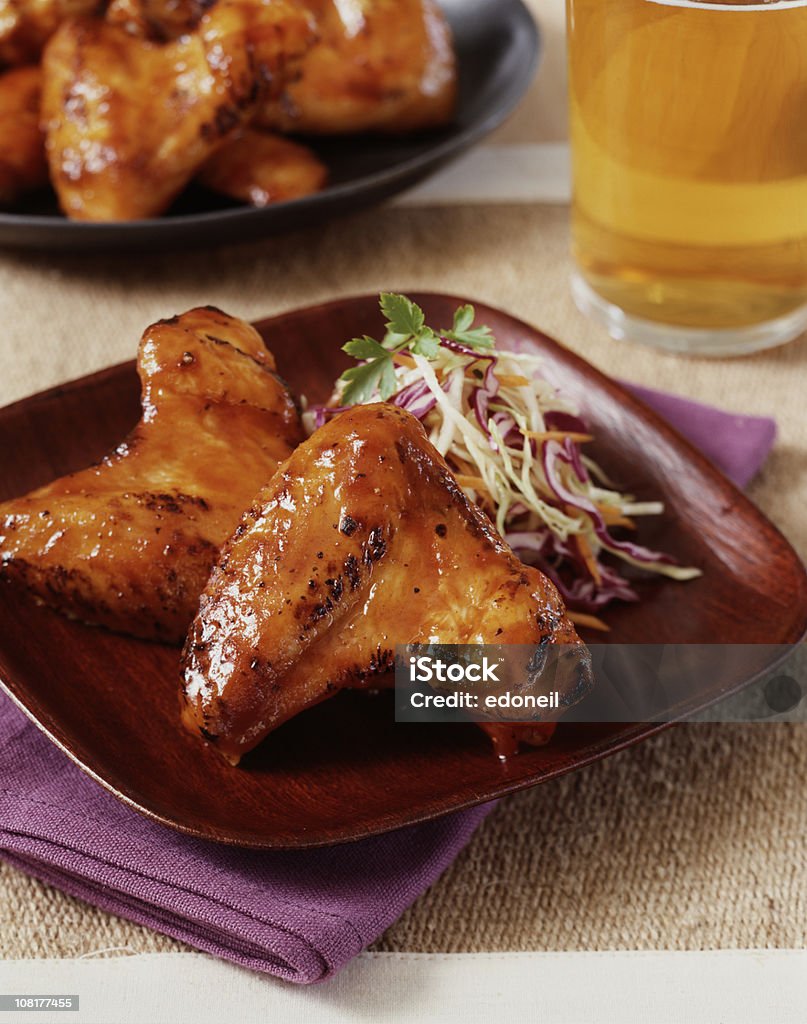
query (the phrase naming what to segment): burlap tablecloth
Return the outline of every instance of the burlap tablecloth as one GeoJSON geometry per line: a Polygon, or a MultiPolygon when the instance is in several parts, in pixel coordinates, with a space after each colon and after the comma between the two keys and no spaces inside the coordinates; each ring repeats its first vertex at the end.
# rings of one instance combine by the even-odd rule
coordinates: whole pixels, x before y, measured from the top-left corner
{"type": "MultiPolygon", "coordinates": [[[[411,951],[799,947],[807,945],[807,727],[794,725],[692,725],[680,727],[578,774],[504,800],[450,870],[384,937],[377,948],[411,951]]],[[[803,557],[807,554],[807,420],[804,401],[807,339],[753,358],[712,362],[680,359],[617,344],[575,311],[568,292],[567,210],[558,206],[433,209],[384,208],[266,242],[193,253],[84,257],[0,255],[0,404],[132,356],[145,324],[204,302],[250,318],[348,293],[438,288],[504,307],[550,333],[609,373],[732,408],[777,416],[781,439],[750,495],[791,539],[803,557]]],[[[178,943],[90,907],[0,865],[0,957],[76,956],[117,947],[143,952],[183,948],[178,943]]],[[[504,135],[532,130],[523,112],[504,135]]],[[[525,109],[536,112],[546,98],[537,92],[525,109]]],[[[554,115],[545,121],[547,138],[558,129],[554,115]]]]}

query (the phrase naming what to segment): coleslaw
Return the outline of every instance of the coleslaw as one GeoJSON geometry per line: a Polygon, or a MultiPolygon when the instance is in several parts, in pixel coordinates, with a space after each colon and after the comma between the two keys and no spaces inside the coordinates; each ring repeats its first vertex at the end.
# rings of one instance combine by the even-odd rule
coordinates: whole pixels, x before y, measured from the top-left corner
{"type": "Polygon", "coordinates": [[[664,505],[657,501],[640,501],[618,490],[582,447],[594,439],[575,405],[547,380],[541,355],[498,349],[488,328],[473,328],[473,307],[458,309],[452,330],[434,331],[425,326],[422,310],[401,296],[382,296],[382,309],[390,318],[383,342],[356,338],[344,348],[361,360],[338,381],[329,405],[310,408],[304,415],[309,432],[352,405],[387,400],[419,418],[430,439],[451,468],[464,492],[486,512],[501,534],[522,560],[541,569],[557,586],[576,622],[604,630],[609,627],[595,614],[612,601],[638,601],[636,590],[620,571],[620,562],[682,582],[702,575],[698,569],[681,565],[669,555],[625,538],[636,529],[636,518],[663,514],[664,505]],[[403,321],[395,310],[408,310],[403,321]]]}

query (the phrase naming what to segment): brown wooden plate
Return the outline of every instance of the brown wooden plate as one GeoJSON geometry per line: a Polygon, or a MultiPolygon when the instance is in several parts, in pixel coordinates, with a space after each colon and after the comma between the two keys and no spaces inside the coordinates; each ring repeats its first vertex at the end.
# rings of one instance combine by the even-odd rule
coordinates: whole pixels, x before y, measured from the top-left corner
{"type": "MultiPolygon", "coordinates": [[[[131,806],[160,822],[196,836],[252,847],[296,848],[353,840],[438,816],[554,778],[646,738],[664,726],[656,724],[561,725],[552,744],[499,763],[481,731],[470,725],[396,725],[392,719],[392,695],[342,694],[281,727],[236,770],[226,765],[214,752],[178,726],[178,651],[74,623],[33,604],[6,584],[0,587],[0,681],[12,698],[82,768],[131,806]]],[[[597,439],[591,451],[622,486],[645,499],[662,498],[668,511],[640,538],[704,569],[703,578],[684,585],[652,578],[641,584],[641,604],[612,607],[607,614],[614,642],[785,644],[799,642],[807,628],[807,577],[799,558],[775,527],[698,452],[646,407],[590,365],[534,329],[499,311],[478,305],[479,316],[494,329],[503,347],[529,343],[542,353],[557,382],[581,405],[597,439]]],[[[23,400],[0,411],[0,497],[14,496],[87,464],[114,446],[139,418],[139,388],[132,362],[23,400]]],[[[348,337],[380,331],[377,297],[366,296],[301,310],[258,325],[290,384],[313,400],[323,400],[346,361],[339,348],[348,337]]],[[[420,294],[429,322],[447,323],[461,299],[420,294]]],[[[705,680],[697,702],[705,706],[717,697],[713,681],[705,680]]],[[[747,674],[730,682],[737,689],[763,666],[749,664],[747,674]]]]}

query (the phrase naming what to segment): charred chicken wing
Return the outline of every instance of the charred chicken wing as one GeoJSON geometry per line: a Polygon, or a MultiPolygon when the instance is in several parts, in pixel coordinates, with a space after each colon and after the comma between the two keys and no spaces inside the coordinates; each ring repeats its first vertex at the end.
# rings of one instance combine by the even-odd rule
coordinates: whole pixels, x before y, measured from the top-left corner
{"type": "Polygon", "coordinates": [[[303,60],[298,78],[290,82],[279,98],[272,98],[261,108],[260,123],[279,130],[329,134],[376,130],[400,132],[447,124],[453,115],[456,96],[456,67],[450,28],[434,0],[306,0],[317,21],[319,40],[303,60]]]}
{"type": "MultiPolygon", "coordinates": [[[[570,645],[574,658],[559,688],[567,706],[581,697],[590,683],[590,660],[552,583],[536,570],[521,564],[481,511],[468,500],[417,420],[404,410],[385,404],[360,406],[338,416],[299,447],[255,500],[226,545],[205,589],[183,652],[186,725],[212,740],[223,756],[234,764],[278,725],[343,688],[374,684],[392,666],[397,643],[570,645]]],[[[485,725],[501,752],[506,752],[516,734],[526,742],[544,742],[552,725],[485,725]]]]}
{"type": "Polygon", "coordinates": [[[0,205],[7,206],[13,203],[20,195],[45,185],[47,181],[44,141],[39,125],[41,73],[37,67],[11,69],[0,76],[0,205]]]}
{"type": "Polygon", "coordinates": [[[65,214],[75,219],[105,221],[148,218],[162,213],[210,155],[248,123],[262,97],[280,86],[283,77],[314,38],[309,15],[286,0],[220,0],[201,18],[195,31],[165,44],[130,34],[124,27],[91,18],[65,22],[49,42],[44,55],[43,117],[51,178],[65,214]]]}
{"type": "Polygon", "coordinates": [[[299,416],[291,394],[275,373],[275,361],[251,326],[212,308],[199,308],[149,327],[139,348],[138,367],[142,385],[143,419],[117,449],[96,465],[60,479],[24,497],[0,504],[0,574],[27,586],[44,603],[81,620],[150,639],[180,643],[198,607],[198,599],[223,541],[228,537],[254,495],[301,439],[299,416]]]}

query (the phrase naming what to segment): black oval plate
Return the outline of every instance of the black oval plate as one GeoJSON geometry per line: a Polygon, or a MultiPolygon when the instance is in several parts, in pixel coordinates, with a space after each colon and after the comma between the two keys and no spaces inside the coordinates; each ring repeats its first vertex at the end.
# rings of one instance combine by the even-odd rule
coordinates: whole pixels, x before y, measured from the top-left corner
{"type": "Polygon", "coordinates": [[[16,213],[0,213],[0,245],[19,248],[79,250],[162,248],[243,240],[280,233],[374,204],[417,183],[497,128],[513,110],[530,85],[537,66],[540,46],[538,28],[521,0],[440,0],[454,33],[459,62],[460,92],[457,116],[449,129],[401,137],[352,136],[328,140],[321,138],[307,140],[329,166],[332,184],[320,193],[302,199],[258,209],[233,203],[195,186],[189,187],[166,215],[155,219],[97,224],[70,221],[59,214],[54,195],[50,191],[32,199],[16,213]]]}

